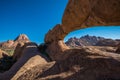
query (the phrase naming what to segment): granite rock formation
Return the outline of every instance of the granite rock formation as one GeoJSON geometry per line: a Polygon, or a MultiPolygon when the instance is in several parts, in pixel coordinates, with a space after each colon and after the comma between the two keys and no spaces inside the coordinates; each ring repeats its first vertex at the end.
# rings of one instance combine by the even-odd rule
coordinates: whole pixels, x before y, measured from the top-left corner
{"type": "Polygon", "coordinates": [[[64,56],[67,55],[66,58],[60,61],[52,62],[47,63],[43,65],[37,65],[32,68],[31,68],[24,73],[20,76],[19,75],[18,80],[30,80],[28,79],[35,80],[106,80],[115,80],[120,79],[119,75],[120,75],[120,57],[119,59],[120,55],[119,54],[115,54],[107,52],[102,51],[93,47],[77,49],[71,49],[67,51],[63,52],[66,53],[64,56]]]}
{"type": "MultiPolygon", "coordinates": [[[[0,74],[0,80],[8,80],[6,79],[19,80],[119,80],[120,78],[120,55],[118,54],[114,54],[109,52],[105,52],[95,48],[89,47],[89,48],[71,49],[64,44],[63,40],[66,35],[71,31],[83,28],[95,26],[110,25],[120,25],[120,9],[119,4],[120,6],[120,0],[69,0],[67,7],[63,16],[62,23],[60,26],[59,24],[47,33],[45,37],[45,44],[47,45],[46,52],[55,62],[48,62],[43,58],[41,54],[38,50],[38,47],[33,43],[26,43],[24,48],[21,56],[17,61],[11,68],[11,69],[6,72],[2,74],[0,74]]],[[[20,49],[22,48],[18,46],[20,49]]]]}
{"type": "MultiPolygon", "coordinates": [[[[63,41],[64,37],[72,31],[89,27],[98,26],[111,26],[113,25],[117,27],[117,25],[120,25],[120,9],[119,4],[120,6],[120,0],[69,0],[68,4],[66,8],[62,19],[62,23],[57,25],[51,30],[46,34],[45,38],[45,42],[48,46],[48,49],[47,47],[46,51],[52,59],[52,60],[56,60],[57,62],[61,62],[63,63],[73,56],[73,57],[78,56],[76,50],[71,49],[64,44],[63,41]],[[52,35],[52,39],[51,37],[52,35]]],[[[83,52],[78,50],[78,53],[80,53],[79,58],[75,57],[76,61],[70,59],[70,61],[74,61],[71,63],[75,63],[78,62],[77,64],[79,64],[79,61],[83,60],[83,64],[87,63],[88,62],[92,60],[88,60],[87,57],[88,57],[94,61],[95,63],[88,65],[88,63],[86,66],[93,69],[90,69],[86,68],[83,72],[80,70],[81,71],[77,73],[71,77],[66,78],[62,78],[59,76],[56,78],[50,79],[52,80],[56,79],[60,80],[64,79],[65,80],[74,80],[72,79],[80,80],[78,79],[85,80],[94,80],[115,79],[120,79],[119,74],[120,76],[120,73],[118,72],[120,68],[119,61],[120,57],[119,55],[114,58],[116,54],[110,53],[107,54],[106,58],[102,56],[106,56],[105,52],[100,52],[100,54],[96,50],[96,54],[92,54],[93,57],[89,57],[89,54],[90,54],[95,51],[94,48],[89,48],[93,50],[88,54],[87,55],[85,51],[82,55],[81,53],[83,52]],[[101,66],[102,64],[108,66],[105,68],[101,66]],[[104,55],[99,57],[101,57],[101,59],[96,55],[100,55],[103,54],[104,55]],[[102,67],[98,68],[97,69],[96,65],[102,67]],[[86,54],[86,56],[85,57],[81,56],[83,55],[86,54]],[[115,66],[113,68],[113,66],[115,62],[115,66]],[[94,58],[99,58],[98,60],[94,58]],[[92,68],[90,65],[93,65],[92,68]],[[77,60],[80,58],[81,60],[77,60]],[[114,70],[115,68],[116,66],[116,70],[114,70]],[[108,62],[110,61],[111,63],[108,62]],[[100,61],[100,65],[99,63],[100,61]],[[81,72],[82,74],[80,74],[81,72]],[[88,76],[87,74],[88,72],[88,76]],[[92,59],[93,58],[95,59],[92,59]],[[112,59],[114,60],[111,60],[112,59]],[[112,72],[109,72],[110,71],[112,72]]],[[[67,62],[63,65],[70,65],[70,62],[67,63],[67,62]]],[[[79,65],[81,69],[82,67],[81,66],[83,65],[79,65]]],[[[50,74],[46,77],[48,78],[48,77],[50,74]]],[[[65,68],[68,69],[69,67],[65,68]]],[[[45,80],[45,78],[42,79],[45,80]]],[[[75,64],[71,64],[73,65],[75,64]]],[[[79,67],[78,68],[79,70],[79,67]]]]}
{"type": "Polygon", "coordinates": [[[60,40],[62,42],[65,36],[70,32],[75,30],[84,28],[88,27],[97,26],[109,26],[113,25],[115,26],[120,25],[120,10],[119,6],[120,4],[120,0],[69,0],[68,4],[65,10],[62,21],[62,24],[60,24],[56,25],[53,29],[48,32],[45,37],[45,43],[48,44],[48,48],[47,51],[49,54],[53,59],[53,60],[58,60],[61,58],[57,59],[56,59],[56,56],[55,57],[52,55],[58,55],[62,55],[62,54],[65,50],[69,49],[64,43],[60,43],[65,46],[61,46],[59,44],[60,40]],[[55,46],[57,45],[61,48],[55,49],[50,49],[55,46]],[[64,49],[62,48],[64,47],[64,49]]]}
{"type": "MultiPolygon", "coordinates": [[[[0,80],[8,80],[12,79],[13,80],[18,80],[16,79],[28,70],[35,66],[39,65],[43,65],[47,63],[47,62],[42,56],[38,49],[38,47],[35,43],[29,42],[30,43],[25,43],[22,49],[21,48],[20,46],[19,49],[21,49],[22,53],[21,52],[20,56],[17,61],[9,70],[5,72],[0,74],[0,80]]],[[[17,56],[16,54],[16,56],[15,59],[17,56]]]]}

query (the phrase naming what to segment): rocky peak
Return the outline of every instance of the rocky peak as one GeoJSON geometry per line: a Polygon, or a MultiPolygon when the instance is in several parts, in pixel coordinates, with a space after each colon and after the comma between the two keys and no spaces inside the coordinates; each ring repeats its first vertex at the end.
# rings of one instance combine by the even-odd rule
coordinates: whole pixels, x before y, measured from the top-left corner
{"type": "Polygon", "coordinates": [[[90,39],[102,40],[106,38],[103,37],[91,36],[87,34],[87,35],[81,37],[80,39],[85,39],[83,38],[87,39],[91,40],[90,39]]]}
{"type": "Polygon", "coordinates": [[[23,41],[21,42],[28,41],[29,42],[30,41],[27,35],[25,34],[21,34],[13,41],[23,41]]]}
{"type": "Polygon", "coordinates": [[[10,48],[14,49],[17,45],[19,43],[25,43],[30,42],[29,37],[28,39],[27,35],[23,34],[21,34],[14,40],[8,40],[4,42],[1,42],[0,44],[0,48],[6,48],[4,49],[10,48]]]}
{"type": "Polygon", "coordinates": [[[75,38],[70,38],[66,43],[67,46],[77,47],[76,46],[78,47],[79,46],[116,46],[120,41],[119,39],[116,40],[104,38],[105,37],[100,37],[94,36],[86,35],[79,38],[77,38],[73,37],[75,38]]]}

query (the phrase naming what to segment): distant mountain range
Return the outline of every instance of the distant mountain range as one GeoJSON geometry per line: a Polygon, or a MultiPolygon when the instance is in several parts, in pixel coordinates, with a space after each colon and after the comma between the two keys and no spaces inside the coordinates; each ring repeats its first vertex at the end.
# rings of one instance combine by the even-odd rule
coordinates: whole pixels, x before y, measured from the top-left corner
{"type": "Polygon", "coordinates": [[[114,39],[108,39],[103,37],[99,37],[87,35],[83,36],[79,38],[74,37],[69,39],[67,39],[69,40],[65,42],[66,45],[72,47],[86,46],[116,46],[120,43],[120,39],[112,40],[114,39]]]}

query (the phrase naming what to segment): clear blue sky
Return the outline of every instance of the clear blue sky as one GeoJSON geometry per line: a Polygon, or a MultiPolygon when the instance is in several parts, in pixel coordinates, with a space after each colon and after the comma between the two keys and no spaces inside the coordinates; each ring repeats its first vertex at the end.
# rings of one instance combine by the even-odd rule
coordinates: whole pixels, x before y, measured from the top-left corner
{"type": "Polygon", "coordinates": [[[40,43],[44,41],[44,37],[48,30],[52,28],[57,24],[61,23],[62,15],[63,17],[64,10],[67,4],[68,0],[0,0],[0,41],[4,41],[9,39],[13,39],[17,36],[22,33],[27,34],[29,36],[30,40],[35,42],[40,43]]]}
{"type": "MultiPolygon", "coordinates": [[[[48,30],[53,28],[56,24],[60,24],[61,22],[65,7],[66,7],[68,0],[0,0],[0,42],[3,41],[5,41],[11,39],[11,40],[16,38],[15,37],[22,33],[27,34],[30,39],[30,40],[35,42],[40,43],[44,42],[44,37],[48,30]]],[[[78,37],[87,34],[94,35],[98,35],[107,37],[116,38],[120,38],[120,36],[118,34],[120,31],[120,27],[116,28],[113,27],[109,28],[102,28],[102,30],[100,26],[100,28],[94,28],[82,30],[70,34],[64,39],[68,39],[69,37],[76,36],[78,37]]]]}
{"type": "Polygon", "coordinates": [[[79,37],[89,34],[87,35],[94,36],[99,36],[107,38],[116,39],[120,39],[120,26],[93,26],[95,27],[87,28],[83,29],[74,31],[70,33],[65,37],[64,41],[68,40],[69,38],[74,37],[81,38],[79,37]]]}

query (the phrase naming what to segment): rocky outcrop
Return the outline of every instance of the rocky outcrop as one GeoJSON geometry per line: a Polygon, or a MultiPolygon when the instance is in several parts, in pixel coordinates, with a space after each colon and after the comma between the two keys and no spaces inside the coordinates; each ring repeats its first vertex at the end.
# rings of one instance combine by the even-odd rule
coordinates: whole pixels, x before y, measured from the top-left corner
{"type": "Polygon", "coordinates": [[[120,25],[120,11],[119,4],[120,6],[119,0],[113,0],[115,1],[111,0],[69,0],[69,2],[63,16],[62,23],[62,27],[65,33],[68,33],[74,30],[83,28],[87,27],[98,26],[107,25],[105,26],[110,25],[120,25]]]}
{"type": "Polygon", "coordinates": [[[23,34],[21,34],[13,41],[20,42],[30,42],[30,41],[27,35],[23,34]]]}
{"type": "Polygon", "coordinates": [[[24,71],[26,71],[37,65],[43,65],[47,63],[47,62],[42,56],[38,49],[36,44],[34,43],[28,42],[30,43],[25,43],[23,47],[25,47],[23,49],[19,48],[23,51],[20,56],[20,54],[19,53],[20,57],[19,60],[7,71],[2,74],[0,74],[0,80],[11,80],[9,79],[15,80],[24,73],[26,72],[24,71]]]}
{"type": "Polygon", "coordinates": [[[30,80],[28,79],[35,80],[106,80],[119,80],[120,78],[120,68],[119,70],[120,64],[120,55],[118,54],[113,55],[113,53],[104,52],[100,50],[93,47],[86,47],[88,48],[74,49],[68,50],[63,53],[65,53],[64,56],[62,56],[63,59],[66,54],[68,56],[64,59],[60,61],[54,62],[50,62],[44,65],[37,65],[32,68],[31,68],[24,73],[20,76],[19,75],[18,80],[30,80]]]}
{"type": "Polygon", "coordinates": [[[113,25],[115,26],[120,25],[120,9],[119,4],[120,6],[120,0],[69,0],[68,4],[66,8],[63,16],[61,25],[58,25],[56,26],[46,34],[45,39],[45,43],[47,44],[47,48],[46,51],[52,59],[52,60],[56,60],[57,63],[60,63],[59,66],[60,71],[52,72],[53,69],[54,71],[54,68],[50,70],[50,69],[46,71],[46,73],[40,74],[38,78],[37,76],[37,79],[44,80],[48,79],[55,80],[53,79],[62,80],[102,80],[109,79],[111,80],[120,79],[119,74],[120,76],[119,68],[120,70],[120,56],[119,54],[107,53],[94,48],[90,48],[86,50],[76,49],[71,49],[69,48],[62,42],[65,36],[72,31],[79,29],[96,26],[109,26],[113,25]],[[49,72],[51,72],[52,73],[47,73],[49,72]],[[54,73],[54,78],[53,76],[54,73]]]}
{"type": "MultiPolygon", "coordinates": [[[[62,20],[62,24],[60,25],[55,26],[55,27],[46,34],[45,39],[45,43],[49,44],[49,45],[47,45],[52,47],[50,48],[54,47],[50,45],[52,45],[56,46],[60,40],[63,40],[66,35],[72,31],[79,29],[86,28],[86,27],[99,26],[103,26],[120,25],[120,9],[119,4],[120,6],[120,1],[118,0],[69,0],[68,4],[65,10],[62,20]],[[50,38],[51,37],[53,38],[50,38]]],[[[62,50],[61,49],[63,48],[59,48],[58,52],[55,48],[53,51],[49,48],[47,50],[51,56],[51,54],[56,54],[54,55],[58,54],[59,56],[59,52],[59,51],[63,51],[63,52],[60,52],[62,54],[65,51],[65,48],[64,51],[62,50]],[[57,52],[58,53],[55,53],[53,52],[57,52]]],[[[68,47],[66,47],[66,48],[67,51],[68,47]]],[[[64,42],[63,45],[65,45],[64,42]]],[[[54,56],[53,60],[55,58],[54,56]]]]}
{"type": "Polygon", "coordinates": [[[14,46],[14,41],[13,40],[9,40],[5,42],[2,42],[0,45],[1,48],[13,48],[14,47],[13,44],[14,46]]]}
{"type": "Polygon", "coordinates": [[[62,40],[65,35],[64,34],[63,36],[64,32],[62,28],[62,25],[59,24],[57,25],[51,30],[48,30],[50,31],[46,34],[45,39],[46,44],[47,43],[50,43],[56,41],[62,40]]]}
{"type": "Polygon", "coordinates": [[[27,35],[23,34],[21,34],[14,40],[9,40],[5,42],[3,42],[0,44],[0,48],[5,48],[3,49],[7,48],[12,49],[10,48],[16,49],[14,48],[18,45],[17,44],[22,42],[23,43],[30,42],[29,37],[28,39],[27,35]]]}
{"type": "Polygon", "coordinates": [[[60,42],[55,41],[51,44],[48,44],[48,46],[46,50],[46,51],[52,60],[62,60],[63,59],[62,55],[63,57],[63,52],[67,49],[68,49],[70,48],[66,46],[63,41],[58,41],[60,42]]]}

